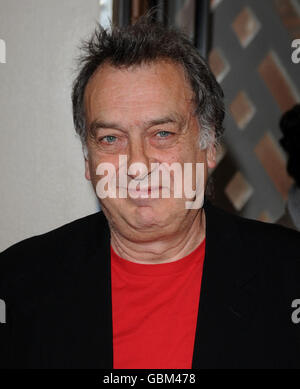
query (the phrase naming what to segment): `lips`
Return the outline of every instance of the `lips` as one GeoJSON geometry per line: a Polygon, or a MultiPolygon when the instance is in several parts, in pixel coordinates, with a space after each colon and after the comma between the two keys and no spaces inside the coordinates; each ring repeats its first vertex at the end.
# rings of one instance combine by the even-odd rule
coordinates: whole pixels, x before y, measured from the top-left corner
{"type": "Polygon", "coordinates": [[[130,189],[129,187],[128,192],[129,194],[133,194],[148,195],[152,193],[156,193],[160,191],[162,189],[161,185],[160,187],[145,187],[134,189],[130,189]]]}
{"type": "Polygon", "coordinates": [[[147,192],[148,192],[148,193],[157,191],[163,188],[161,187],[150,187],[146,188],[141,188],[136,191],[147,192]]]}

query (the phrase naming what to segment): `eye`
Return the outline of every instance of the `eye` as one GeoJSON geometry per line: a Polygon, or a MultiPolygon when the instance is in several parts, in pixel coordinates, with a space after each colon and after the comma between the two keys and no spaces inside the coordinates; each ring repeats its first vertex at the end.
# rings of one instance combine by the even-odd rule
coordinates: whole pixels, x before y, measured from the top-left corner
{"type": "Polygon", "coordinates": [[[159,132],[155,134],[160,136],[157,137],[161,138],[165,138],[172,134],[171,132],[165,130],[161,130],[163,131],[159,131],[159,132]]]}
{"type": "Polygon", "coordinates": [[[116,136],[108,135],[106,136],[105,136],[99,139],[101,140],[99,141],[109,144],[115,143],[113,142],[117,139],[116,136]]]}

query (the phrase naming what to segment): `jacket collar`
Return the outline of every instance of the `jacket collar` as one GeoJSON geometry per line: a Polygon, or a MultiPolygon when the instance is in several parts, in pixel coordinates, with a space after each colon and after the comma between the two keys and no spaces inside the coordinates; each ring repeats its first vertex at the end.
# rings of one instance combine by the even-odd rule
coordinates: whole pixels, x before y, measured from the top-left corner
{"type": "Polygon", "coordinates": [[[256,267],[253,261],[248,261],[237,221],[240,218],[230,215],[214,206],[207,200],[204,205],[206,217],[206,249],[201,286],[192,368],[214,368],[238,365],[238,361],[229,360],[229,356],[235,356],[233,348],[232,339],[237,340],[236,345],[239,337],[243,338],[243,333],[248,325],[255,310],[254,297],[257,291],[255,284],[256,267]]]}

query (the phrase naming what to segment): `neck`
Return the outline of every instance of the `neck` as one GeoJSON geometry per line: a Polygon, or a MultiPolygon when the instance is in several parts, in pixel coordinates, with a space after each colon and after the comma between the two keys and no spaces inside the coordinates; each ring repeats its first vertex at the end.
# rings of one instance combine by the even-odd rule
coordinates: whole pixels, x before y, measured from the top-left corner
{"type": "Polygon", "coordinates": [[[115,252],[121,257],[132,262],[146,264],[153,264],[173,262],[184,257],[197,248],[200,243],[205,239],[205,215],[204,210],[202,207],[191,222],[190,227],[184,230],[179,233],[163,239],[159,239],[159,238],[149,242],[134,242],[125,238],[114,229],[111,230],[111,244],[115,252]]]}

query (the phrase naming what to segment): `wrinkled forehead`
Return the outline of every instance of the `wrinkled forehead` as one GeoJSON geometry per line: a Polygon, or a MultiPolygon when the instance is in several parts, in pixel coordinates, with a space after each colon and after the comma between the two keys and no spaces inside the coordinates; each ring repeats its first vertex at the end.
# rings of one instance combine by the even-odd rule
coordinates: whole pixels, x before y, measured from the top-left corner
{"type": "Polygon", "coordinates": [[[151,119],[151,115],[167,115],[170,111],[177,112],[181,115],[186,115],[193,110],[193,93],[184,71],[181,65],[168,61],[160,61],[151,63],[119,68],[115,67],[108,63],[104,64],[93,74],[88,83],[85,90],[84,101],[86,117],[87,121],[90,122],[100,115],[110,116],[110,118],[132,116],[138,119],[144,120],[151,119]]]}

